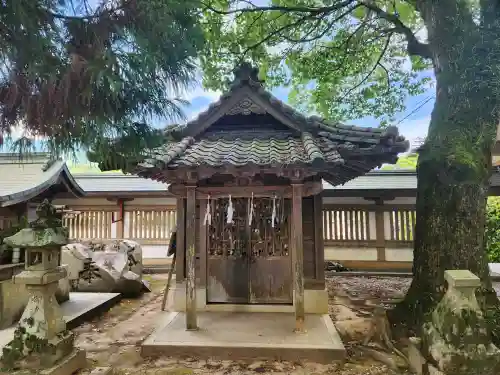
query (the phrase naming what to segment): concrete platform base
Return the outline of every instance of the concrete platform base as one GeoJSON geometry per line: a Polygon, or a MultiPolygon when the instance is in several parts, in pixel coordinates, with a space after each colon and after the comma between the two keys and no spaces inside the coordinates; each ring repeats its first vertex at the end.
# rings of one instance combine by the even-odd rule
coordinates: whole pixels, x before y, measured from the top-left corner
{"type": "Polygon", "coordinates": [[[70,375],[74,374],[79,370],[86,367],[86,356],[85,351],[79,349],[75,349],[70,355],[57,364],[51,368],[40,371],[40,375],[70,375]]]}
{"type": "MultiPolygon", "coordinates": [[[[89,293],[75,292],[70,294],[70,299],[60,305],[68,328],[71,329],[82,323],[84,320],[89,319],[107,310],[120,301],[121,295],[118,293],[89,293]]],[[[0,350],[12,340],[15,328],[15,326],[6,329],[0,330],[0,350]]]]}
{"type": "MultiPolygon", "coordinates": [[[[209,303],[207,300],[207,290],[203,287],[196,287],[196,297],[197,311],[203,312],[250,313],[294,313],[294,308],[293,304],[242,304],[218,303],[209,303]]],[[[328,292],[326,288],[321,290],[309,289],[304,289],[304,308],[306,314],[328,314],[328,292]]],[[[186,286],[184,282],[174,282],[169,293],[173,295],[173,311],[184,312],[186,305],[186,286]]]]}
{"type": "Polygon", "coordinates": [[[300,360],[308,360],[319,363],[330,363],[334,361],[341,361],[345,359],[346,351],[329,315],[307,315],[305,321],[306,333],[294,333],[295,319],[293,314],[285,313],[248,313],[202,312],[198,313],[198,319],[199,331],[185,331],[185,314],[181,312],[165,312],[161,323],[152,335],[144,341],[141,353],[143,357],[168,356],[192,356],[200,358],[241,359],[300,360]]]}
{"type": "Polygon", "coordinates": [[[80,370],[86,367],[87,363],[85,350],[75,349],[72,353],[55,365],[53,367],[41,370],[21,370],[9,372],[10,375],[71,375],[75,374],[80,370]]]}

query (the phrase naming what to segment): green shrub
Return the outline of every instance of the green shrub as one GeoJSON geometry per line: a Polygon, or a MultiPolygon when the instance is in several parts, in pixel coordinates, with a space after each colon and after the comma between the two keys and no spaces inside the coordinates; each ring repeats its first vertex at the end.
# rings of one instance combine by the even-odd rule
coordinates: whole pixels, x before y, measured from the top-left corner
{"type": "Polygon", "coordinates": [[[500,197],[489,197],[488,200],[487,206],[485,242],[486,242],[486,248],[489,258],[490,262],[500,262],[500,197]]]}

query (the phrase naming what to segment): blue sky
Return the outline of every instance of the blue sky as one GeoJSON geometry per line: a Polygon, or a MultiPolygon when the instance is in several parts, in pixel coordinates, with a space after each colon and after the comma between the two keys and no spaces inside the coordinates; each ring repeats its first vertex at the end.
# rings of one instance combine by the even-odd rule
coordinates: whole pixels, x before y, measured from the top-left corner
{"type": "MultiPolygon", "coordinates": [[[[434,97],[435,89],[432,84],[423,94],[409,98],[406,103],[406,111],[397,114],[396,119],[396,123],[400,122],[398,126],[400,133],[413,142],[426,136],[430,119],[431,112],[434,104],[434,98],[423,104],[430,97],[434,97]]],[[[199,86],[185,94],[185,98],[191,103],[185,110],[186,115],[190,120],[207,108],[210,104],[218,99],[220,93],[204,90],[199,86]]],[[[378,120],[372,117],[367,117],[348,122],[359,126],[376,127],[379,125],[378,120]]],[[[271,91],[275,96],[284,102],[288,102],[288,88],[280,87],[271,91]]]]}
{"type": "MultiPolygon", "coordinates": [[[[435,89],[432,84],[423,94],[409,98],[406,103],[406,111],[397,114],[396,119],[396,123],[400,122],[398,126],[400,134],[404,135],[414,146],[419,139],[426,137],[431,113],[434,103],[434,98],[423,104],[429,97],[434,97],[435,89]]],[[[182,95],[190,104],[184,108],[184,112],[188,121],[195,118],[199,113],[207,109],[209,105],[219,99],[220,93],[202,89],[201,85],[197,85],[182,95]]],[[[378,120],[372,117],[367,117],[351,121],[348,123],[366,127],[378,127],[379,123],[378,120]]],[[[273,95],[284,102],[288,102],[288,89],[283,87],[272,90],[273,95]]],[[[78,157],[78,164],[87,162],[84,151],[78,157]]],[[[162,120],[153,122],[156,127],[163,127],[167,124],[162,120]]]]}

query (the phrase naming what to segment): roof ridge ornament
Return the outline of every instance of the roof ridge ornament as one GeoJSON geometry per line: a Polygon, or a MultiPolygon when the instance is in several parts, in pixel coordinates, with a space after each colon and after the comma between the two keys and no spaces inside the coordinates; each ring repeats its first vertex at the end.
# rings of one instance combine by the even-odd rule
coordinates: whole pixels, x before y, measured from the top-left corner
{"type": "Polygon", "coordinates": [[[265,80],[259,80],[259,69],[248,62],[243,62],[233,70],[234,78],[232,84],[231,82],[231,87],[235,87],[244,83],[247,83],[251,85],[255,85],[262,86],[265,80]]]}

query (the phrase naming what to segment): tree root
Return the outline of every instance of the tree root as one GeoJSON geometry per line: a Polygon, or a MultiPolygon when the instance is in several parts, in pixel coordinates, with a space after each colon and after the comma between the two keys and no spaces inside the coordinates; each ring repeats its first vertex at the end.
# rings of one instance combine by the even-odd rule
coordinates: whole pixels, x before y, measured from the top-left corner
{"type": "Polygon", "coordinates": [[[381,307],[376,307],[374,310],[374,315],[371,323],[371,327],[368,334],[361,345],[368,347],[371,342],[381,347],[381,349],[393,352],[402,358],[408,363],[408,358],[398,349],[394,345],[392,338],[392,334],[391,329],[385,308],[381,307]]]}

